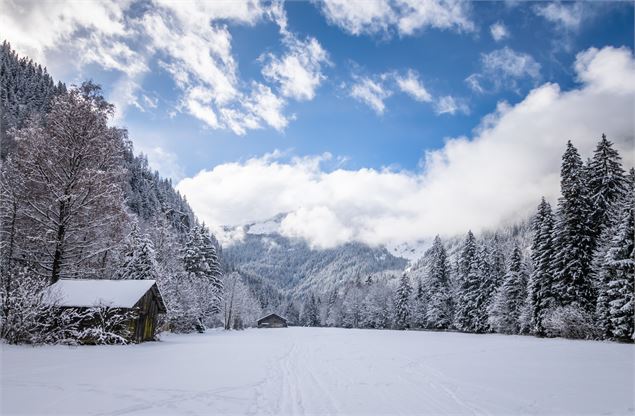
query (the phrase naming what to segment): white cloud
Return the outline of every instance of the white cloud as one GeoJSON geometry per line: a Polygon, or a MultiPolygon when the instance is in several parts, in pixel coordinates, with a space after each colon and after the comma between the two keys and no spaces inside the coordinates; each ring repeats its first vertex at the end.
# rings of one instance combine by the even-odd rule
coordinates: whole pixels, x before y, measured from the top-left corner
{"type": "Polygon", "coordinates": [[[383,114],[385,110],[384,100],[390,96],[393,93],[383,85],[381,81],[377,80],[373,80],[367,77],[363,77],[359,79],[352,85],[350,95],[359,101],[369,106],[379,115],[383,114]]]}
{"type": "Polygon", "coordinates": [[[451,96],[441,96],[435,103],[435,110],[437,114],[448,114],[453,115],[457,113],[469,114],[469,107],[461,100],[455,98],[451,96]]]}
{"type": "Polygon", "coordinates": [[[149,165],[152,169],[159,171],[163,177],[169,178],[176,182],[185,177],[185,173],[184,168],[179,164],[178,157],[175,153],[167,151],[167,150],[160,146],[156,146],[148,149],[141,147],[140,150],[147,157],[149,165]]]}
{"type": "Polygon", "coordinates": [[[416,240],[437,234],[450,235],[466,232],[470,228],[477,232],[531,214],[543,194],[553,202],[558,195],[560,159],[567,140],[571,139],[584,156],[589,156],[603,131],[617,144],[627,165],[633,165],[634,129],[632,115],[635,110],[635,63],[631,50],[608,47],[600,50],[590,49],[578,55],[575,66],[580,86],[569,91],[561,91],[557,84],[547,83],[534,89],[517,105],[501,103],[496,112],[485,117],[473,136],[448,139],[444,147],[426,153],[421,172],[367,169],[326,171],[320,165],[329,155],[293,159],[285,162],[276,154],[240,162],[219,165],[180,182],[178,188],[186,196],[201,219],[216,227],[222,224],[242,224],[254,220],[263,220],[282,212],[288,213],[283,222],[282,231],[288,235],[305,238],[315,246],[330,247],[345,241],[355,240],[375,244],[416,240]]]}
{"type": "Polygon", "coordinates": [[[551,3],[536,5],[533,9],[536,14],[543,17],[550,22],[558,25],[560,28],[572,30],[576,30],[579,28],[584,16],[583,3],[575,2],[571,4],[555,3],[551,3]]]}
{"type": "Polygon", "coordinates": [[[84,29],[96,32],[100,35],[99,41],[125,35],[128,31],[123,22],[123,16],[131,2],[125,1],[106,0],[99,2],[42,2],[34,0],[1,0],[0,5],[0,20],[2,24],[2,33],[5,38],[11,41],[13,47],[19,52],[39,61],[44,61],[46,52],[62,43],[68,47],[72,47],[71,41],[75,33],[79,30],[84,29]]]}
{"type": "Polygon", "coordinates": [[[401,35],[411,35],[425,29],[430,28],[453,30],[461,32],[467,32],[475,30],[475,26],[469,17],[469,3],[455,0],[326,0],[320,3],[322,12],[330,23],[338,26],[352,35],[371,34],[380,34],[389,35],[394,31],[401,35]]]}
{"type": "Polygon", "coordinates": [[[395,79],[400,90],[406,93],[410,96],[417,101],[424,102],[428,102],[432,101],[432,96],[420,82],[418,74],[412,70],[408,70],[404,76],[396,75],[395,79]]]}
{"type": "Polygon", "coordinates": [[[507,28],[504,24],[500,22],[496,22],[490,26],[490,33],[493,39],[497,42],[509,37],[509,32],[507,28]]]}
{"type": "Polygon", "coordinates": [[[285,103],[284,100],[274,94],[269,87],[255,82],[253,92],[245,106],[249,109],[250,113],[256,115],[266,122],[270,126],[278,130],[284,129],[288,123],[288,118],[284,115],[282,111],[285,103]]]}
{"type": "Polygon", "coordinates": [[[286,18],[281,2],[267,3],[257,0],[227,1],[187,1],[151,0],[152,7],[140,7],[134,0],[90,2],[63,1],[51,2],[0,0],[0,15],[3,35],[7,37],[19,53],[28,55],[51,67],[66,68],[69,61],[79,69],[88,64],[95,63],[119,76],[109,99],[117,105],[117,120],[121,119],[128,105],[143,111],[157,106],[144,100],[141,86],[145,75],[149,72],[149,60],[158,59],[160,67],[170,74],[181,92],[178,110],[188,113],[213,129],[228,129],[238,134],[268,126],[278,129],[284,128],[292,117],[283,113],[287,101],[259,82],[242,81],[232,49],[232,38],[227,23],[253,25],[265,19],[273,20],[280,25],[280,31],[286,51],[281,58],[271,57],[264,72],[268,80],[279,84],[282,96],[304,100],[313,99],[316,89],[325,77],[321,72],[321,66],[328,62],[327,53],[315,38],[300,40],[286,28],[286,18]]]}
{"type": "Polygon", "coordinates": [[[287,41],[288,52],[281,58],[277,58],[273,54],[269,54],[264,58],[268,61],[262,72],[266,78],[279,84],[283,95],[298,100],[310,100],[314,98],[316,89],[325,78],[321,71],[322,65],[329,63],[328,54],[315,38],[309,38],[305,41],[301,41],[294,37],[290,37],[287,41]]]}
{"type": "Polygon", "coordinates": [[[386,109],[385,100],[397,91],[401,91],[416,101],[421,102],[432,103],[437,114],[455,114],[461,112],[466,114],[469,113],[469,109],[464,100],[450,96],[434,97],[425,87],[422,83],[418,73],[412,69],[408,69],[403,73],[395,71],[382,73],[373,77],[353,75],[354,81],[350,88],[350,96],[367,105],[379,115],[382,115],[386,109]]]}
{"type": "Polygon", "coordinates": [[[530,55],[525,53],[517,52],[508,47],[481,54],[481,72],[469,76],[465,80],[474,91],[481,92],[485,92],[491,90],[495,91],[501,88],[517,89],[518,81],[524,79],[528,79],[537,80],[540,76],[541,65],[530,55]]]}

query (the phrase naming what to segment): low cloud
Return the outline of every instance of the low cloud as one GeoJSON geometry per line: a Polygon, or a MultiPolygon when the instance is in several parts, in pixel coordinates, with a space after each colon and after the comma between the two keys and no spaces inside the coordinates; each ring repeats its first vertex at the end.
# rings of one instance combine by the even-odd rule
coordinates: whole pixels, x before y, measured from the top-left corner
{"type": "Polygon", "coordinates": [[[421,171],[411,172],[386,169],[330,170],[324,168],[330,154],[286,160],[279,154],[271,154],[241,162],[222,164],[179,182],[178,188],[187,198],[200,218],[217,229],[222,225],[235,225],[269,218],[281,212],[287,213],[280,228],[286,235],[304,238],[316,247],[330,247],[353,240],[374,244],[419,240],[439,234],[452,235],[469,230],[479,231],[531,214],[542,195],[554,202],[558,195],[560,159],[567,140],[571,139],[583,155],[590,155],[601,134],[605,132],[620,150],[626,164],[632,167],[634,131],[632,115],[635,110],[635,62],[629,49],[608,47],[603,49],[590,49],[578,54],[574,67],[580,84],[572,90],[562,92],[557,84],[547,83],[534,89],[517,105],[500,103],[497,110],[484,118],[471,137],[450,138],[442,148],[424,153],[421,171]]]}

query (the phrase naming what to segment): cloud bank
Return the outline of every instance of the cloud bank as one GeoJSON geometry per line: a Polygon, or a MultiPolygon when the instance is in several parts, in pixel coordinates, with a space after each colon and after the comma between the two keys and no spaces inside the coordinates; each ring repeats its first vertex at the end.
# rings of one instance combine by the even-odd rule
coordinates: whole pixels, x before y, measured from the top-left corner
{"type": "Polygon", "coordinates": [[[286,160],[276,153],[239,162],[219,165],[180,182],[177,188],[184,194],[202,220],[218,229],[222,225],[235,225],[268,218],[282,212],[287,213],[280,228],[285,235],[304,238],[316,247],[330,247],[353,240],[374,244],[419,240],[439,234],[450,235],[494,227],[506,221],[530,215],[542,195],[553,201],[558,196],[560,159],[567,140],[572,139],[583,155],[590,155],[601,134],[605,133],[617,144],[627,165],[633,165],[633,143],[635,99],[635,62],[630,49],[606,47],[600,50],[593,48],[578,54],[574,67],[580,86],[569,91],[562,91],[557,84],[547,83],[534,89],[517,105],[499,103],[497,110],[484,118],[472,136],[448,139],[443,148],[425,153],[420,172],[369,169],[351,170],[341,169],[327,170],[323,167],[330,154],[286,160]]]}

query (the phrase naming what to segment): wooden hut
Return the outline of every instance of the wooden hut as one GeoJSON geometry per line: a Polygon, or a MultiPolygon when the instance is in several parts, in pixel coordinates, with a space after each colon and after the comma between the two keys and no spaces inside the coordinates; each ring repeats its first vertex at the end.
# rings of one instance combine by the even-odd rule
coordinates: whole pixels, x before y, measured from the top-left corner
{"type": "Polygon", "coordinates": [[[259,319],[257,323],[258,328],[284,328],[288,327],[286,319],[274,313],[272,313],[259,319]]]}
{"type": "Polygon", "coordinates": [[[120,280],[68,279],[62,279],[47,288],[45,298],[50,303],[63,308],[85,309],[99,307],[114,308],[134,312],[135,317],[129,321],[127,338],[131,342],[141,342],[155,339],[157,328],[158,315],[166,312],[166,307],[155,280],[120,280]]]}

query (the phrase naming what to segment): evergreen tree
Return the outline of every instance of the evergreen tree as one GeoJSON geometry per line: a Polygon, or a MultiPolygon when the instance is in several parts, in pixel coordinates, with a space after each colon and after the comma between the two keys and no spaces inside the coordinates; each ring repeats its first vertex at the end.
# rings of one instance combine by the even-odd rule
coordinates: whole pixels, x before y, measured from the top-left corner
{"type": "Polygon", "coordinates": [[[494,290],[497,290],[499,286],[503,283],[506,272],[506,263],[500,236],[497,232],[493,238],[490,245],[490,274],[492,283],[494,290]]]}
{"type": "Polygon", "coordinates": [[[478,307],[477,303],[476,294],[480,287],[480,278],[478,270],[479,264],[478,265],[476,239],[470,230],[467,235],[458,259],[458,281],[457,298],[455,314],[455,325],[459,330],[468,331],[473,331],[475,327],[475,313],[478,307]]]}
{"type": "Polygon", "coordinates": [[[603,229],[611,225],[613,206],[622,200],[626,191],[626,181],[621,163],[621,158],[617,150],[613,149],[613,143],[608,140],[604,133],[594,153],[593,158],[589,164],[587,171],[588,188],[591,207],[590,218],[591,230],[594,240],[599,237],[603,229]]]}
{"type": "Polygon", "coordinates": [[[410,298],[412,294],[412,288],[409,277],[406,273],[403,273],[396,293],[395,304],[395,327],[398,329],[406,329],[410,327],[411,313],[412,315],[411,306],[411,302],[410,298]]]}
{"type": "Polygon", "coordinates": [[[147,235],[140,235],[137,224],[134,224],[131,232],[127,239],[124,251],[124,259],[119,271],[119,276],[121,279],[142,280],[157,280],[159,275],[157,263],[153,243],[147,235]]]}
{"type": "Polygon", "coordinates": [[[312,294],[308,296],[305,302],[302,315],[302,322],[304,326],[316,327],[321,325],[320,324],[319,308],[318,306],[316,297],[312,294]]]}
{"type": "Polygon", "coordinates": [[[503,283],[496,294],[491,309],[490,324],[495,331],[503,333],[516,334],[520,332],[520,317],[527,295],[526,289],[527,285],[526,275],[524,271],[521,252],[517,244],[515,245],[510,258],[507,272],[503,283]]]}
{"type": "Polygon", "coordinates": [[[203,260],[206,264],[205,271],[206,278],[213,289],[219,293],[221,293],[223,289],[222,281],[221,279],[222,273],[215,242],[211,234],[203,227],[196,227],[200,235],[200,244],[201,242],[200,250],[203,260]]]}
{"type": "Polygon", "coordinates": [[[625,208],[616,233],[606,256],[605,267],[610,277],[607,294],[610,320],[610,330],[612,337],[621,340],[635,340],[634,326],[635,290],[634,284],[635,268],[635,251],[634,238],[635,228],[634,224],[635,212],[635,199],[631,193],[629,206],[625,208]]]}
{"type": "Polygon", "coordinates": [[[531,248],[531,252],[534,268],[529,280],[528,287],[528,302],[529,312],[531,316],[531,331],[540,336],[544,335],[544,328],[543,321],[548,311],[555,306],[555,299],[553,273],[552,268],[553,246],[553,235],[554,220],[550,204],[543,197],[542,199],[532,225],[533,231],[533,238],[531,248]]]}
{"type": "Polygon", "coordinates": [[[439,236],[436,236],[429,252],[430,260],[428,273],[426,281],[426,287],[429,298],[426,310],[426,319],[427,327],[438,329],[446,329],[451,325],[452,319],[452,307],[450,289],[450,273],[446,250],[439,236]]]}
{"type": "Polygon", "coordinates": [[[580,157],[576,148],[569,141],[563,157],[561,173],[561,190],[562,196],[558,202],[558,211],[554,234],[554,242],[555,250],[553,258],[553,265],[555,285],[554,293],[560,306],[574,305],[589,313],[595,309],[595,294],[589,271],[592,254],[592,233],[589,227],[590,206],[587,196],[586,177],[580,157]]]}
{"type": "Polygon", "coordinates": [[[203,250],[203,241],[201,232],[199,231],[197,227],[193,227],[190,232],[182,254],[184,269],[188,277],[189,278],[194,281],[201,281],[206,279],[209,268],[203,250]]]}
{"type": "Polygon", "coordinates": [[[413,301],[412,327],[417,328],[425,328],[427,324],[427,297],[422,284],[419,280],[413,301]]]}
{"type": "Polygon", "coordinates": [[[293,301],[290,301],[287,305],[284,312],[284,315],[289,325],[292,326],[298,325],[300,322],[299,312],[293,301]]]}
{"type": "Polygon", "coordinates": [[[497,288],[496,279],[492,277],[492,266],[490,262],[491,254],[487,245],[483,242],[477,252],[477,260],[479,288],[473,293],[476,305],[474,326],[473,330],[476,332],[485,332],[489,331],[488,316],[490,306],[497,288]]]}

